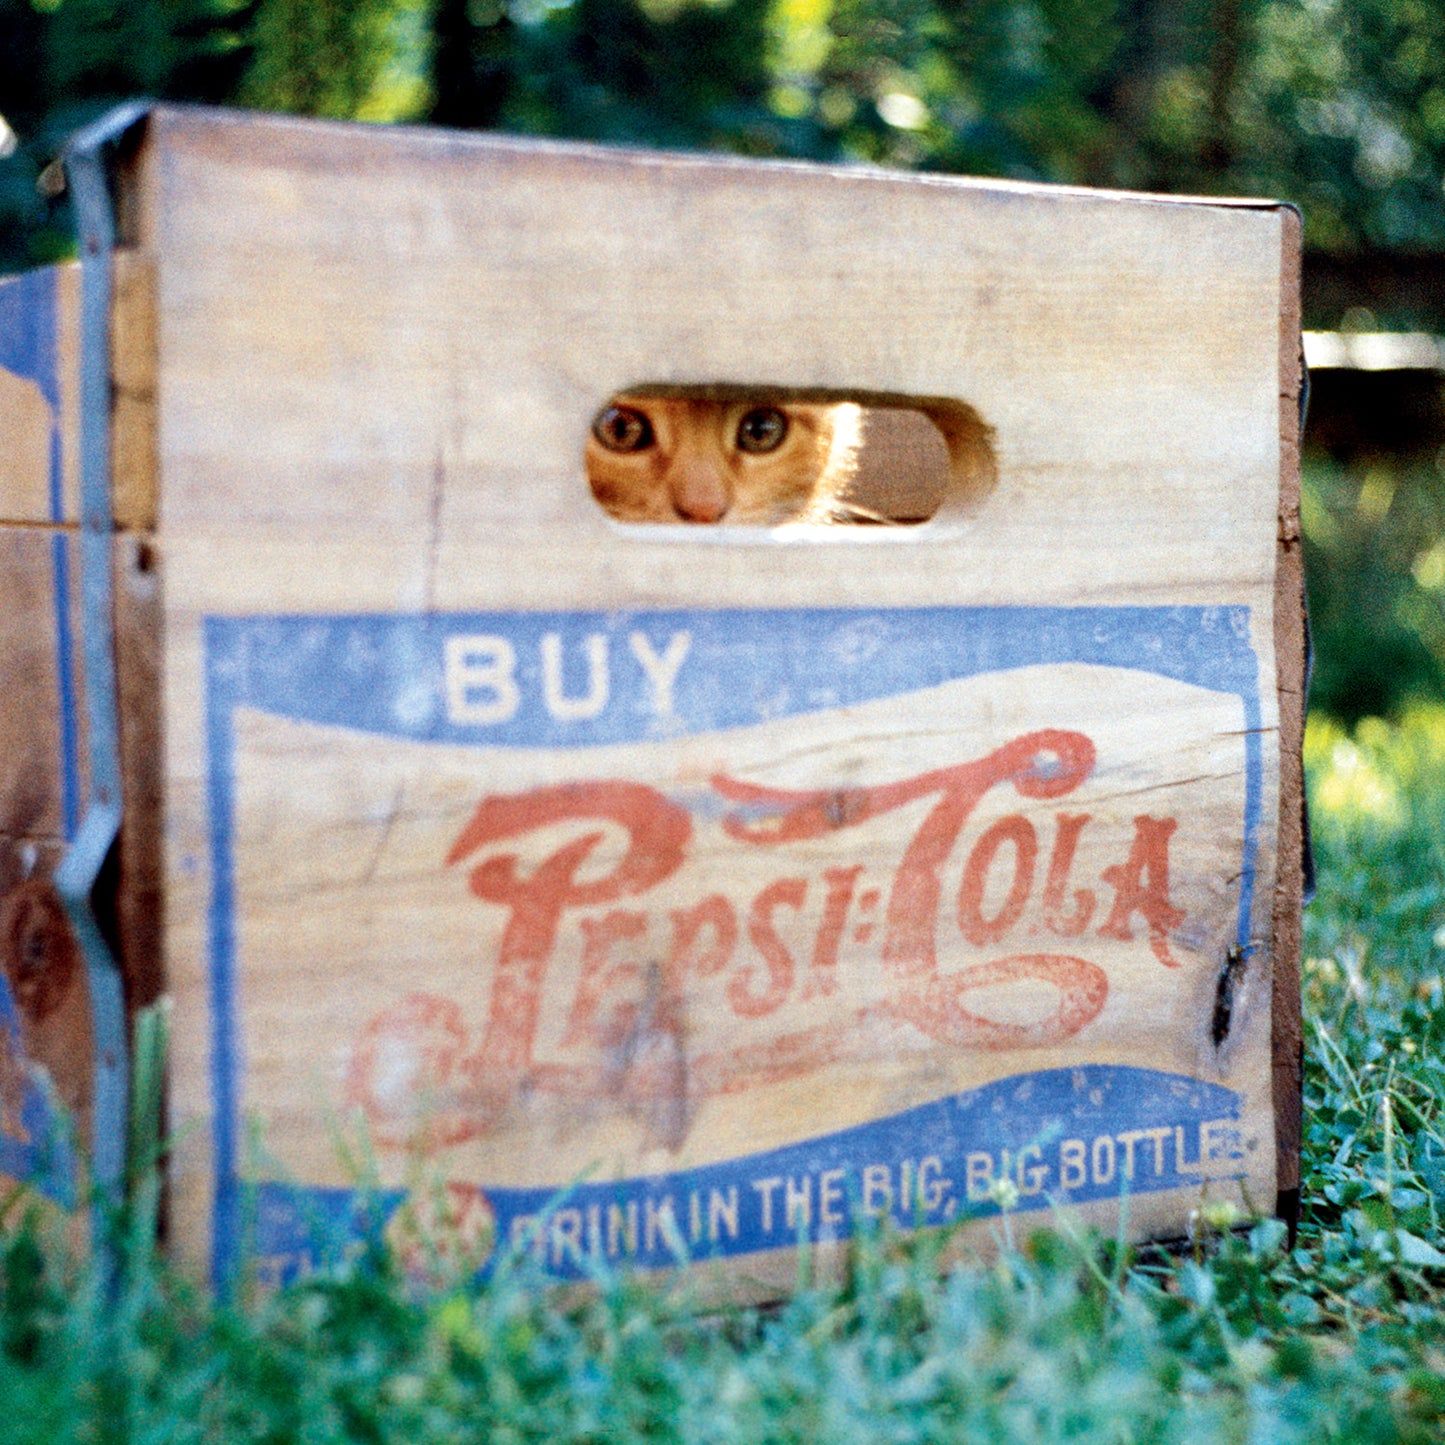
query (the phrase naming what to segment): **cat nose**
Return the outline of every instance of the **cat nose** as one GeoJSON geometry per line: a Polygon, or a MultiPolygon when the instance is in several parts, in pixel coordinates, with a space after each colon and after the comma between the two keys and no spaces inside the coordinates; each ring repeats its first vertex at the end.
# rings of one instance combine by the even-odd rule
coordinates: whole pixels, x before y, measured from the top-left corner
{"type": "Polygon", "coordinates": [[[715,523],[723,517],[730,506],[731,498],[724,478],[718,468],[698,461],[679,469],[672,491],[674,510],[685,520],[701,523],[715,523]]]}

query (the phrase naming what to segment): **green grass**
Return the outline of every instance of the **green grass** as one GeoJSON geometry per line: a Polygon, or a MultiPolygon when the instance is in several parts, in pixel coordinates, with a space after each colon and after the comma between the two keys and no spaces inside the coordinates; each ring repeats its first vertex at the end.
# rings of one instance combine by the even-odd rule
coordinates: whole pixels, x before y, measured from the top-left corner
{"type": "Polygon", "coordinates": [[[158,1265],[149,1246],[155,1196],[143,1176],[128,1215],[116,1222],[123,1261],[116,1281],[47,1242],[41,1225],[21,1226],[26,1201],[12,1199],[0,1267],[0,1441],[494,1442],[498,1445],[674,1441],[688,1445],[1078,1441],[1125,1442],[1439,1441],[1445,1434],[1445,1254],[1439,1254],[1445,1186],[1445,711],[1420,709],[1395,726],[1367,721],[1352,734],[1316,720],[1307,739],[1321,890],[1307,916],[1305,1212],[1294,1248],[1274,1220],[1234,1233],[1220,1213],[1205,1221],[1191,1258],[1135,1255],[1064,1230],[1036,1236],[990,1263],[940,1272],[938,1238],[861,1240],[843,1285],[805,1288],[779,1310],[700,1313],[686,1291],[616,1277],[583,1296],[550,1295],[522,1270],[505,1273],[485,1289],[416,1293],[381,1251],[273,1295],[219,1306],[158,1265]]]}

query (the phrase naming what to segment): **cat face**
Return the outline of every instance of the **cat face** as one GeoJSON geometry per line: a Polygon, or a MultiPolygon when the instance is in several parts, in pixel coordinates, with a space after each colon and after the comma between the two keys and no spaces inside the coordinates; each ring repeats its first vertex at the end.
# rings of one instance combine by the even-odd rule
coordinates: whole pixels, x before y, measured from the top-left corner
{"type": "Polygon", "coordinates": [[[623,394],[614,398],[596,417],[586,448],[587,477],[596,500],[614,518],[627,522],[776,525],[803,517],[825,483],[834,451],[837,407],[796,403],[765,404],[623,394]]]}

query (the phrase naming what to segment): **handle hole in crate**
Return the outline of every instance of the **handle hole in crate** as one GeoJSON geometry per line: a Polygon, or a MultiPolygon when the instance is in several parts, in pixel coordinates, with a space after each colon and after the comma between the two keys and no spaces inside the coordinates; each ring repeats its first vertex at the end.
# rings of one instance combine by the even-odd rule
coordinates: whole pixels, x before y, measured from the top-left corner
{"type": "Polygon", "coordinates": [[[856,526],[917,526],[944,512],[967,510],[991,490],[996,474],[991,433],[974,408],[958,401],[887,394],[723,386],[689,388],[637,385],[616,394],[595,412],[585,446],[585,473],[595,501],[615,520],[630,523],[711,524],[772,527],[792,523],[856,526]]]}

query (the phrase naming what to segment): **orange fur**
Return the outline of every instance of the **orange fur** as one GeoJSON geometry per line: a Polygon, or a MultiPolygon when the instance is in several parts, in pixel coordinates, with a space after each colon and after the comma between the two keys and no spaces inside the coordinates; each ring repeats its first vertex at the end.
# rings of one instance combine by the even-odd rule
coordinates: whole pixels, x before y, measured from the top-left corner
{"type": "Polygon", "coordinates": [[[586,447],[587,476],[595,498],[609,514],[620,521],[773,525],[802,520],[828,520],[828,504],[841,476],[850,471],[857,407],[814,404],[722,401],[630,395],[617,396],[599,415],[586,447]],[[784,419],[782,439],[771,445],[780,418],[784,419]]]}

